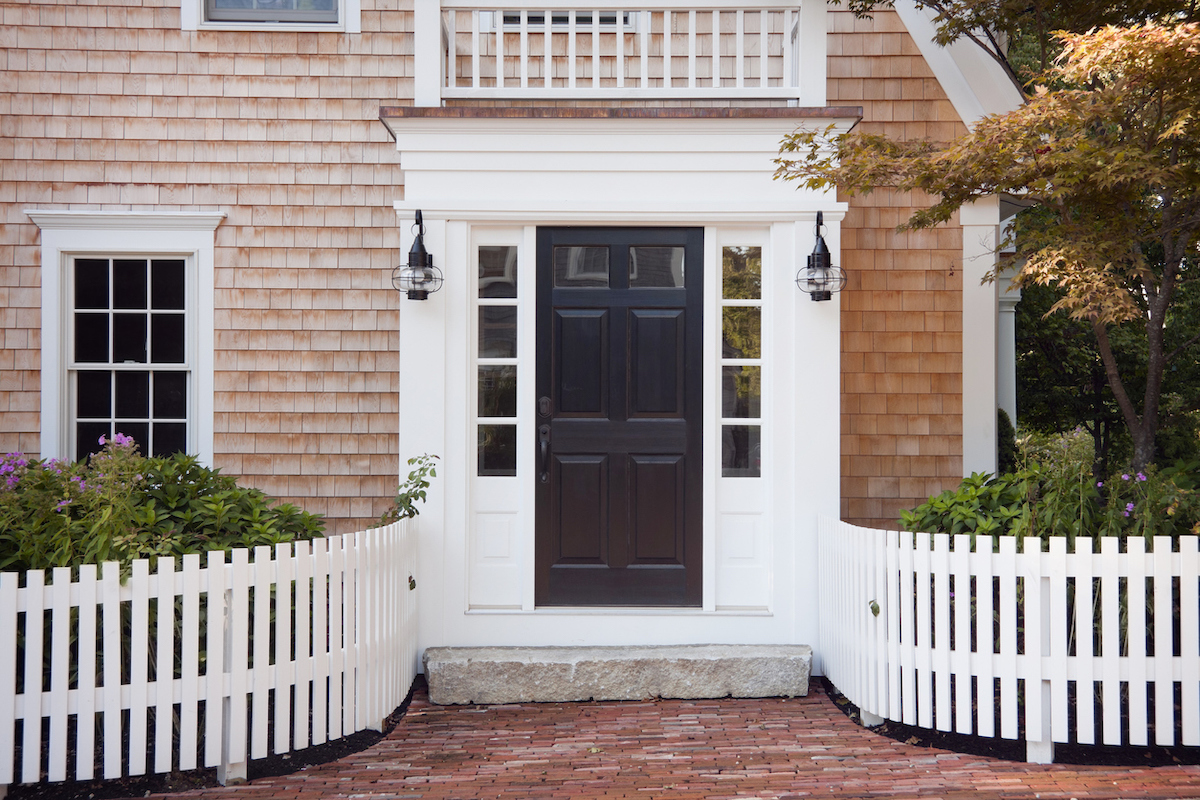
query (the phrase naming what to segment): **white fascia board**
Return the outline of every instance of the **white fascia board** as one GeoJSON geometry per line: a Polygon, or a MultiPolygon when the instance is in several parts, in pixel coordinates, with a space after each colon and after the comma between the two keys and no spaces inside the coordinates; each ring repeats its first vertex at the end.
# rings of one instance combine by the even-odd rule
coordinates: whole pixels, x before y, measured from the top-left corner
{"type": "Polygon", "coordinates": [[[978,46],[968,40],[960,39],[945,47],[939,46],[934,40],[936,29],[933,12],[928,8],[918,9],[913,0],[895,0],[894,8],[962,120],[970,128],[985,115],[1005,113],[1019,107],[1024,101],[1022,94],[1002,67],[978,46]]]}

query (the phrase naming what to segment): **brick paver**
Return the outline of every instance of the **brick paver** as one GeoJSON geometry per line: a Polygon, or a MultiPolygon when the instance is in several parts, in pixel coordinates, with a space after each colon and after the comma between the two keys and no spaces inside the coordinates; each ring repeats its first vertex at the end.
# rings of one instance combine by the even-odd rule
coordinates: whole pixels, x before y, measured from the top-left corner
{"type": "Polygon", "coordinates": [[[736,798],[877,797],[1016,798],[1200,798],[1200,766],[1142,767],[1037,766],[911,746],[865,731],[846,718],[819,688],[806,698],[792,699],[614,702],[451,707],[431,706],[424,692],[417,693],[407,715],[386,738],[368,750],[324,766],[288,776],[258,780],[248,785],[171,795],[240,800],[288,800],[317,797],[440,800],[486,798],[736,798]]]}

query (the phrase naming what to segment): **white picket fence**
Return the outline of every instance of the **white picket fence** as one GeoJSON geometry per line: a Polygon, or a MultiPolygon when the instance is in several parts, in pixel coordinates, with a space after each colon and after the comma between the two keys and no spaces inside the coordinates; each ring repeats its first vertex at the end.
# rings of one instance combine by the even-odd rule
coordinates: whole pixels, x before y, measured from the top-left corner
{"type": "Polygon", "coordinates": [[[130,577],[122,584],[117,563],[81,566],[74,581],[71,568],[0,574],[0,797],[8,783],[120,777],[217,766],[221,780],[245,776],[245,761],[315,745],[368,728],[376,729],[405,698],[416,672],[415,521],[407,520],[364,532],[234,552],[228,562],[223,551],[184,556],[179,571],[173,559],[160,558],[152,575],[147,561],[134,561],[130,577]]]}
{"type": "Polygon", "coordinates": [[[969,536],[872,530],[826,519],[819,524],[821,652],[825,674],[865,715],[930,729],[1027,741],[1029,760],[1052,761],[1054,743],[1200,746],[1200,557],[1195,536],[1180,537],[1175,550],[1169,537],[1156,538],[1148,553],[1143,539],[1103,539],[1094,554],[1092,539],[1077,539],[1071,553],[1064,538],[1050,539],[1048,553],[1033,539],[1018,553],[1014,537],[978,537],[972,549],[969,536]]]}

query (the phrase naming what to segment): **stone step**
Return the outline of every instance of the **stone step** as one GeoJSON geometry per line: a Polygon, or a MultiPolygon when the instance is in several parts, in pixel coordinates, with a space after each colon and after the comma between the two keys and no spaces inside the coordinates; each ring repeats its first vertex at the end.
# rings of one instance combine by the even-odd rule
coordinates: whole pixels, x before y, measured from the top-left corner
{"type": "Polygon", "coordinates": [[[424,652],[424,668],[431,702],[438,704],[499,704],[523,702],[563,702],[597,700],[636,700],[659,697],[673,699],[707,699],[727,697],[791,697],[807,695],[813,650],[808,645],[682,645],[674,646],[570,647],[432,647],[424,652]]]}

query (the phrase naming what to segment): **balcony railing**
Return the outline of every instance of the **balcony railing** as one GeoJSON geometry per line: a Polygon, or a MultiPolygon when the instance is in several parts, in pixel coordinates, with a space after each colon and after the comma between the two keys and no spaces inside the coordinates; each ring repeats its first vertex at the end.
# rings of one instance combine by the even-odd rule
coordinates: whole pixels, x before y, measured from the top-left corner
{"type": "Polygon", "coordinates": [[[686,6],[676,0],[636,9],[559,2],[549,7],[526,4],[489,8],[456,4],[453,0],[417,0],[417,105],[434,105],[445,99],[697,99],[798,101],[801,97],[800,9],[795,0],[754,0],[754,7],[686,6]],[[441,41],[438,53],[433,52],[429,41],[441,41]]]}

